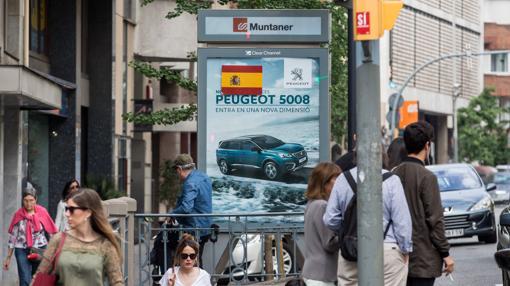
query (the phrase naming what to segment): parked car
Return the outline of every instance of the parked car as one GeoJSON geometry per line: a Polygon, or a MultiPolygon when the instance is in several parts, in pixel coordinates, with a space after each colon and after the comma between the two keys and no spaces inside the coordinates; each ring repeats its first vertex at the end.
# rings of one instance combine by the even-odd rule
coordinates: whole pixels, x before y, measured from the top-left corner
{"type": "Polygon", "coordinates": [[[495,191],[490,193],[495,201],[502,201],[506,202],[510,200],[510,171],[505,171],[507,172],[498,172],[494,175],[494,179],[493,181],[494,183],[497,187],[495,191]]]}
{"type": "Polygon", "coordinates": [[[445,229],[447,238],[471,237],[477,235],[480,242],[493,243],[497,242],[497,235],[494,211],[494,203],[488,192],[493,190],[497,187],[493,184],[490,184],[486,187],[476,171],[471,165],[465,164],[446,164],[442,165],[438,165],[426,166],[436,175],[441,195],[442,205],[444,209],[445,229]]]}
{"type": "Polygon", "coordinates": [[[498,172],[510,172],[510,165],[497,165],[496,168],[498,172]]]}
{"type": "Polygon", "coordinates": [[[502,277],[504,286],[510,286],[510,206],[508,206],[502,210],[499,221],[498,232],[497,252],[495,254],[495,259],[498,265],[502,270],[502,277]]]}
{"type": "Polygon", "coordinates": [[[281,140],[271,136],[265,135],[248,135],[221,141],[216,152],[217,163],[222,174],[230,174],[234,169],[243,168],[253,168],[262,170],[265,177],[270,180],[276,180],[284,174],[293,172],[303,167],[308,161],[307,153],[301,144],[293,143],[286,143],[281,140]]]}
{"type": "MultiPolygon", "coordinates": [[[[244,278],[244,271],[248,275],[250,280],[254,281],[258,281],[261,276],[264,272],[264,264],[265,266],[263,251],[264,246],[261,235],[257,234],[244,234],[236,244],[231,253],[231,264],[224,272],[225,275],[232,273],[233,280],[239,281],[244,278]],[[246,248],[246,260],[244,260],[244,256],[245,246],[246,248]]],[[[294,274],[298,272],[302,268],[303,262],[299,253],[294,253],[294,249],[291,238],[283,235],[281,246],[281,257],[282,267],[285,275],[294,274]]],[[[275,274],[279,273],[277,249],[275,240],[273,240],[271,253],[273,262],[273,269],[275,274]]],[[[221,279],[218,282],[219,285],[225,285],[229,282],[228,279],[221,279]]],[[[296,251],[299,251],[296,246],[296,251]]]]}

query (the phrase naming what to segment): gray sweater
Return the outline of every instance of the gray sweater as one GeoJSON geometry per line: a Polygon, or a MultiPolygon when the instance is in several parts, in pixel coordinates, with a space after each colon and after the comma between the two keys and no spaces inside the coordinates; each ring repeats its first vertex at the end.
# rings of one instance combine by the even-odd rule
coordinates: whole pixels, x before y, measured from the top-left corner
{"type": "Polygon", "coordinates": [[[337,270],[338,252],[340,245],[338,237],[335,233],[325,226],[323,222],[323,216],[326,210],[327,201],[323,200],[310,200],[306,206],[304,218],[305,250],[305,261],[302,274],[304,278],[309,279],[327,282],[333,282],[337,280],[337,270]]]}

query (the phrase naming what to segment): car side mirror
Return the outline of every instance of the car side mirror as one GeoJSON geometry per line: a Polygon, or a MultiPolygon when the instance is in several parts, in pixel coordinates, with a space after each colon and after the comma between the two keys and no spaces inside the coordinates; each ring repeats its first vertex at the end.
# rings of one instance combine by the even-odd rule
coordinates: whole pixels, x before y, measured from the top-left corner
{"type": "Polygon", "coordinates": [[[251,151],[260,152],[260,148],[255,146],[251,148],[251,151]]]}
{"type": "Polygon", "coordinates": [[[486,189],[487,192],[496,190],[497,187],[496,184],[492,183],[488,183],[490,184],[487,184],[486,189]]]}
{"type": "Polygon", "coordinates": [[[500,215],[500,219],[499,224],[502,226],[510,227],[510,213],[506,211],[505,211],[500,215]]]}
{"type": "Polygon", "coordinates": [[[501,269],[508,271],[510,270],[510,249],[502,249],[498,251],[494,254],[494,255],[496,262],[501,269]]]}

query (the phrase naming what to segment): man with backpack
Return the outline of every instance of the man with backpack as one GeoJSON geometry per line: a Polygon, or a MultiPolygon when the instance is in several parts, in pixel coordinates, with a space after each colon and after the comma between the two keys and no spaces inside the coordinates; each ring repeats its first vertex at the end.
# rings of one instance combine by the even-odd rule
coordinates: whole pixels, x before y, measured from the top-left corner
{"type": "MultiPolygon", "coordinates": [[[[402,286],[406,285],[408,257],[413,248],[412,243],[412,225],[411,218],[400,179],[390,172],[383,170],[382,196],[383,200],[383,216],[382,220],[384,232],[384,286],[402,286]]],[[[357,218],[356,213],[357,205],[356,186],[357,167],[343,173],[337,179],[334,186],[323,218],[325,225],[340,235],[341,247],[338,264],[338,286],[345,286],[358,285],[357,268],[357,218]]]]}
{"type": "Polygon", "coordinates": [[[425,161],[429,158],[434,132],[433,126],[424,121],[420,121],[406,126],[404,133],[404,140],[408,155],[401,164],[394,168],[394,173],[400,177],[403,185],[408,205],[412,208],[413,238],[414,250],[410,257],[408,286],[433,286],[436,277],[440,277],[443,271],[448,275],[454,269],[454,261],[449,254],[449,243],[445,236],[443,210],[437,179],[435,175],[425,167],[425,161]]]}

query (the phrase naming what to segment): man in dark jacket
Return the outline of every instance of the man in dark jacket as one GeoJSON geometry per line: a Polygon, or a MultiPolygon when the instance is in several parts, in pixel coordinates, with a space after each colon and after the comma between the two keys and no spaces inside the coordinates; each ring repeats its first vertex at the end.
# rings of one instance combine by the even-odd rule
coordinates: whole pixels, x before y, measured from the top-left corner
{"type": "Polygon", "coordinates": [[[424,121],[420,121],[407,126],[404,132],[405,145],[408,152],[408,157],[392,171],[401,178],[411,215],[413,228],[413,251],[410,256],[407,286],[430,286],[434,284],[435,278],[441,276],[442,272],[449,274],[453,271],[454,265],[453,259],[449,254],[450,247],[445,235],[443,211],[437,179],[433,173],[425,168],[425,162],[429,155],[434,134],[433,126],[424,121]]]}

